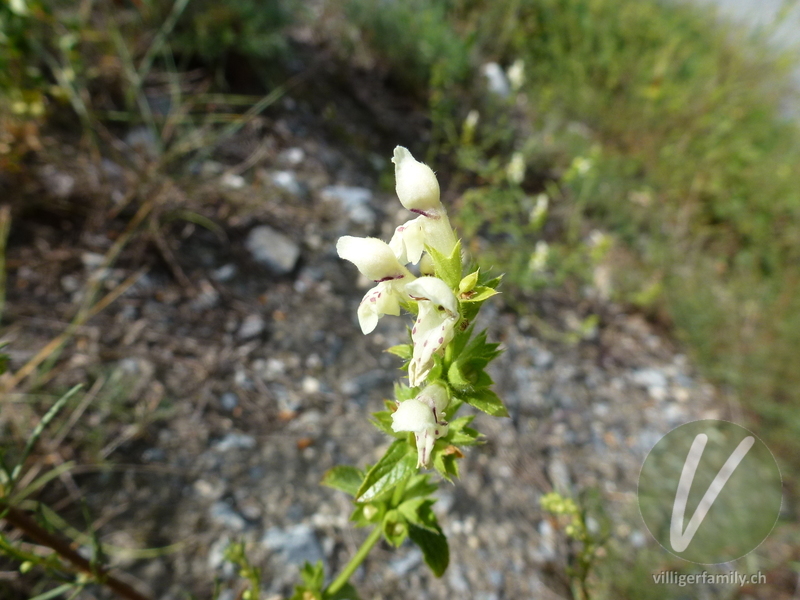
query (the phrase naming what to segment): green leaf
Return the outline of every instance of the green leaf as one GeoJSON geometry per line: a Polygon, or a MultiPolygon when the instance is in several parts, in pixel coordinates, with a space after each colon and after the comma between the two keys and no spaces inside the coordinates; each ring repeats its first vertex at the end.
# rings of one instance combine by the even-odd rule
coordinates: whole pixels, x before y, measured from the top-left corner
{"type": "Polygon", "coordinates": [[[303,581],[307,587],[313,590],[321,590],[324,584],[324,567],[322,561],[319,561],[313,565],[309,562],[305,561],[300,574],[303,581]]]}
{"type": "Polygon", "coordinates": [[[386,411],[380,411],[372,414],[373,418],[372,423],[376,428],[390,436],[399,439],[404,438],[406,435],[402,432],[399,433],[392,430],[392,412],[386,411]]]}
{"type": "Polygon", "coordinates": [[[474,418],[474,416],[464,416],[449,422],[449,434],[442,439],[456,446],[470,446],[479,444],[482,436],[478,431],[467,426],[474,418]]]}
{"type": "MultiPolygon", "coordinates": [[[[417,393],[415,389],[401,383],[397,382],[394,386],[394,394],[397,401],[402,401],[414,398],[416,397],[417,393]]],[[[385,406],[390,410],[390,404],[395,404],[388,401],[385,401],[385,406]]]]}
{"type": "Polygon", "coordinates": [[[428,498],[416,498],[403,502],[397,509],[405,518],[409,524],[426,529],[433,533],[438,533],[439,530],[435,515],[431,509],[436,500],[428,498]]]}
{"type": "Polygon", "coordinates": [[[403,500],[407,500],[418,497],[428,496],[437,490],[438,486],[430,482],[427,474],[419,473],[411,477],[407,483],[403,496],[403,500]]]}
{"type": "Polygon", "coordinates": [[[384,456],[368,471],[354,499],[360,502],[370,501],[386,494],[392,490],[398,483],[416,472],[416,450],[410,446],[406,440],[397,440],[391,444],[384,456]]]}
{"type": "Polygon", "coordinates": [[[390,347],[386,351],[399,357],[404,360],[410,360],[412,356],[413,348],[412,344],[401,344],[390,347]]]}
{"type": "Polygon", "coordinates": [[[449,549],[447,540],[438,525],[436,527],[438,533],[433,533],[427,529],[410,524],[408,526],[408,534],[412,541],[419,547],[423,554],[426,564],[429,566],[436,577],[441,577],[444,573],[449,563],[449,549]]]}
{"type": "Polygon", "coordinates": [[[330,469],[324,474],[321,484],[342,491],[352,496],[355,496],[364,478],[364,473],[360,470],[352,466],[340,465],[330,469]]]}
{"type": "Polygon", "coordinates": [[[487,388],[481,388],[463,397],[464,401],[476,408],[492,416],[501,417],[505,417],[509,416],[507,411],[500,398],[491,390],[487,388]]]}
{"type": "Polygon", "coordinates": [[[435,274],[438,278],[443,280],[451,289],[457,289],[461,281],[462,266],[461,261],[461,244],[460,240],[455,246],[450,256],[446,256],[434,248],[426,245],[425,248],[433,260],[435,274]]]}

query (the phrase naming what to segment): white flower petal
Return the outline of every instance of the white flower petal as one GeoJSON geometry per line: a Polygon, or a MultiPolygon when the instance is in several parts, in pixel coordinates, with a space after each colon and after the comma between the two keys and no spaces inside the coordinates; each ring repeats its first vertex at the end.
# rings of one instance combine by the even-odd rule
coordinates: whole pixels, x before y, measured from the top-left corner
{"type": "Polygon", "coordinates": [[[427,301],[419,301],[419,314],[412,331],[412,340],[413,344],[412,357],[409,367],[409,379],[411,387],[416,387],[424,382],[434,364],[434,354],[441,351],[453,338],[455,325],[458,319],[458,312],[454,315],[447,310],[438,310],[439,306],[427,301]]]}
{"type": "Polygon", "coordinates": [[[415,160],[409,151],[404,147],[396,146],[392,160],[395,165],[396,183],[396,192],[402,204],[408,209],[421,214],[441,206],[439,184],[433,171],[426,165],[415,160]]]}
{"type": "Polygon", "coordinates": [[[423,301],[429,301],[437,307],[437,311],[440,306],[452,316],[458,317],[458,301],[453,292],[445,282],[438,278],[429,276],[418,278],[405,286],[405,290],[412,298],[423,301]]]}
{"type": "Polygon", "coordinates": [[[358,308],[357,314],[363,334],[367,334],[374,330],[380,317],[385,314],[399,316],[400,312],[400,300],[404,299],[404,295],[402,280],[394,280],[380,283],[365,294],[358,308]]]}
{"type": "Polygon", "coordinates": [[[393,431],[398,432],[406,431],[417,432],[422,432],[428,427],[437,425],[431,407],[415,398],[403,401],[399,405],[397,409],[392,415],[393,422],[392,427],[393,431]]]}
{"type": "Polygon", "coordinates": [[[407,222],[402,225],[397,227],[393,236],[389,243],[389,247],[392,249],[400,263],[405,264],[409,263],[416,264],[418,263],[423,253],[425,244],[425,236],[421,220],[427,217],[420,216],[407,222]]]}
{"type": "Polygon", "coordinates": [[[417,400],[424,403],[433,410],[436,421],[440,423],[444,420],[445,410],[449,403],[449,398],[448,393],[445,387],[439,383],[433,383],[424,388],[417,397],[417,400]]]}
{"type": "Polygon", "coordinates": [[[411,273],[400,263],[391,248],[384,242],[376,238],[360,238],[349,236],[342,236],[337,242],[337,251],[340,257],[353,263],[368,278],[374,281],[382,281],[401,278],[411,273]]]}

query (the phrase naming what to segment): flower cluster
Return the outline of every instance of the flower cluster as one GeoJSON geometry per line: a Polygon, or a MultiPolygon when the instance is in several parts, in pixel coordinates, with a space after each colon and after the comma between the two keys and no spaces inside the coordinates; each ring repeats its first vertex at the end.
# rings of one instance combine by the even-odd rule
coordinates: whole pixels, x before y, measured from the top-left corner
{"type": "MultiPolygon", "coordinates": [[[[340,257],[355,264],[363,275],[378,284],[366,293],[358,308],[359,323],[364,334],[371,333],[383,315],[399,315],[402,306],[418,315],[411,330],[412,354],[408,368],[410,386],[414,388],[424,385],[435,362],[434,355],[441,354],[454,335],[454,329],[460,318],[458,299],[448,284],[431,274],[431,251],[448,257],[456,250],[457,240],[441,201],[438,181],[430,167],[417,161],[406,148],[397,146],[392,161],[395,165],[396,192],[402,205],[416,216],[398,227],[388,244],[376,238],[341,237],[337,243],[337,250],[340,257]],[[422,276],[417,277],[406,267],[419,264],[422,276]]],[[[447,434],[448,427],[444,417],[449,398],[446,386],[432,384],[423,389],[415,398],[401,402],[393,416],[393,430],[414,432],[417,442],[419,467],[428,465],[434,440],[447,434]]]]}

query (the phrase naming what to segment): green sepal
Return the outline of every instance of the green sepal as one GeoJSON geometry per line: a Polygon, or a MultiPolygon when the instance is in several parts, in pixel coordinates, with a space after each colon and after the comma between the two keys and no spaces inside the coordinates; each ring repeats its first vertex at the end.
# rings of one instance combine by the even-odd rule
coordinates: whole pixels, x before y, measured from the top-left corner
{"type": "Polygon", "coordinates": [[[405,540],[408,535],[408,525],[403,515],[396,509],[388,510],[384,517],[382,525],[382,529],[384,536],[389,543],[398,548],[405,540]]]}
{"type": "MultiPolygon", "coordinates": [[[[402,401],[414,398],[417,396],[417,388],[413,388],[399,382],[394,383],[394,396],[397,401],[402,401]]],[[[387,406],[388,409],[388,403],[387,406]]]]}
{"type": "Polygon", "coordinates": [[[398,439],[391,444],[384,455],[367,473],[355,497],[355,501],[364,502],[374,500],[389,494],[399,482],[416,472],[416,464],[417,460],[416,451],[406,440],[398,439]]]}
{"type": "Polygon", "coordinates": [[[507,411],[500,398],[491,390],[487,388],[480,388],[469,393],[463,396],[464,401],[474,407],[492,416],[501,417],[505,417],[509,416],[507,411]]]}
{"type": "Polygon", "coordinates": [[[457,289],[461,281],[462,266],[461,259],[461,244],[460,241],[456,243],[450,256],[446,256],[434,248],[426,245],[425,249],[432,258],[435,272],[435,276],[442,280],[452,289],[457,289]]]}
{"type": "Polygon", "coordinates": [[[408,526],[408,534],[411,539],[422,551],[425,562],[429,566],[436,577],[441,577],[444,573],[449,563],[449,547],[446,538],[437,524],[435,527],[436,533],[431,532],[427,529],[410,524],[408,526]]]}
{"type": "Polygon", "coordinates": [[[399,357],[404,360],[410,360],[412,356],[413,350],[412,344],[399,344],[386,349],[386,352],[393,354],[399,357]]]}
{"type": "Polygon", "coordinates": [[[446,450],[451,445],[443,439],[439,439],[434,445],[433,458],[433,468],[446,480],[452,483],[453,478],[459,478],[459,471],[457,463],[459,456],[455,453],[447,453],[446,450]]]}
{"type": "Polygon", "coordinates": [[[464,303],[480,303],[500,293],[492,288],[484,286],[479,286],[470,292],[460,295],[459,300],[464,303]]]}
{"type": "Polygon", "coordinates": [[[380,523],[387,509],[386,502],[376,502],[372,503],[357,503],[355,508],[349,517],[350,521],[355,523],[357,527],[365,527],[374,524],[380,523]]]}
{"type": "Polygon", "coordinates": [[[459,284],[458,289],[459,295],[468,294],[477,286],[480,270],[478,269],[463,278],[459,284]]]}
{"type": "Polygon", "coordinates": [[[324,485],[344,492],[352,496],[355,496],[364,478],[364,473],[355,467],[344,465],[339,465],[330,469],[325,473],[321,482],[324,485]]]}

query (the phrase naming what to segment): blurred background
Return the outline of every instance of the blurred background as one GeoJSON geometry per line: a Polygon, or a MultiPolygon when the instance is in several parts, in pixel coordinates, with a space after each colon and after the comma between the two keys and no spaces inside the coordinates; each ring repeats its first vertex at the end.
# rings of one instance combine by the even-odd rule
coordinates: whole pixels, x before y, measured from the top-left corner
{"type": "MultiPolygon", "coordinates": [[[[461,481],[443,486],[436,506],[453,551],[446,576],[433,579],[415,548],[378,549],[353,579],[364,598],[579,598],[578,574],[594,598],[799,598],[800,574],[797,477],[800,467],[800,97],[800,18],[794,2],[669,2],[653,0],[1,0],[0,9],[0,333],[5,373],[0,380],[0,442],[5,463],[13,467],[42,417],[66,391],[81,383],[32,448],[9,501],[34,512],[43,524],[88,551],[99,550],[136,586],[156,598],[237,598],[243,584],[223,548],[242,539],[253,564],[263,569],[262,598],[289,596],[301,562],[322,560],[329,576],[345,563],[365,534],[349,525],[345,495],[318,485],[324,471],[337,463],[365,466],[389,441],[366,422],[400,377],[399,360],[381,351],[406,336],[401,320],[384,319],[371,337],[361,336],[354,312],[366,288],[333,247],[341,234],[388,237],[406,217],[394,195],[392,148],[402,144],[436,171],[451,219],[477,262],[507,276],[484,324],[507,351],[494,369],[498,392],[510,408],[510,421],[475,420],[488,442],[464,457],[461,481]],[[784,502],[779,524],[760,549],[718,571],[764,572],[766,585],[655,586],[651,575],[667,569],[690,573],[705,569],[669,555],[647,534],[636,505],[636,479],[646,453],[670,428],[698,418],[726,418],[749,428],[771,448],[783,472],[784,502]],[[577,500],[597,549],[588,574],[579,575],[583,546],[565,535],[565,520],[539,508],[539,496],[554,490],[577,500]]],[[[71,580],[8,549],[45,552],[8,525],[0,529],[0,598],[110,597],[97,585],[46,593],[71,580]]]]}

